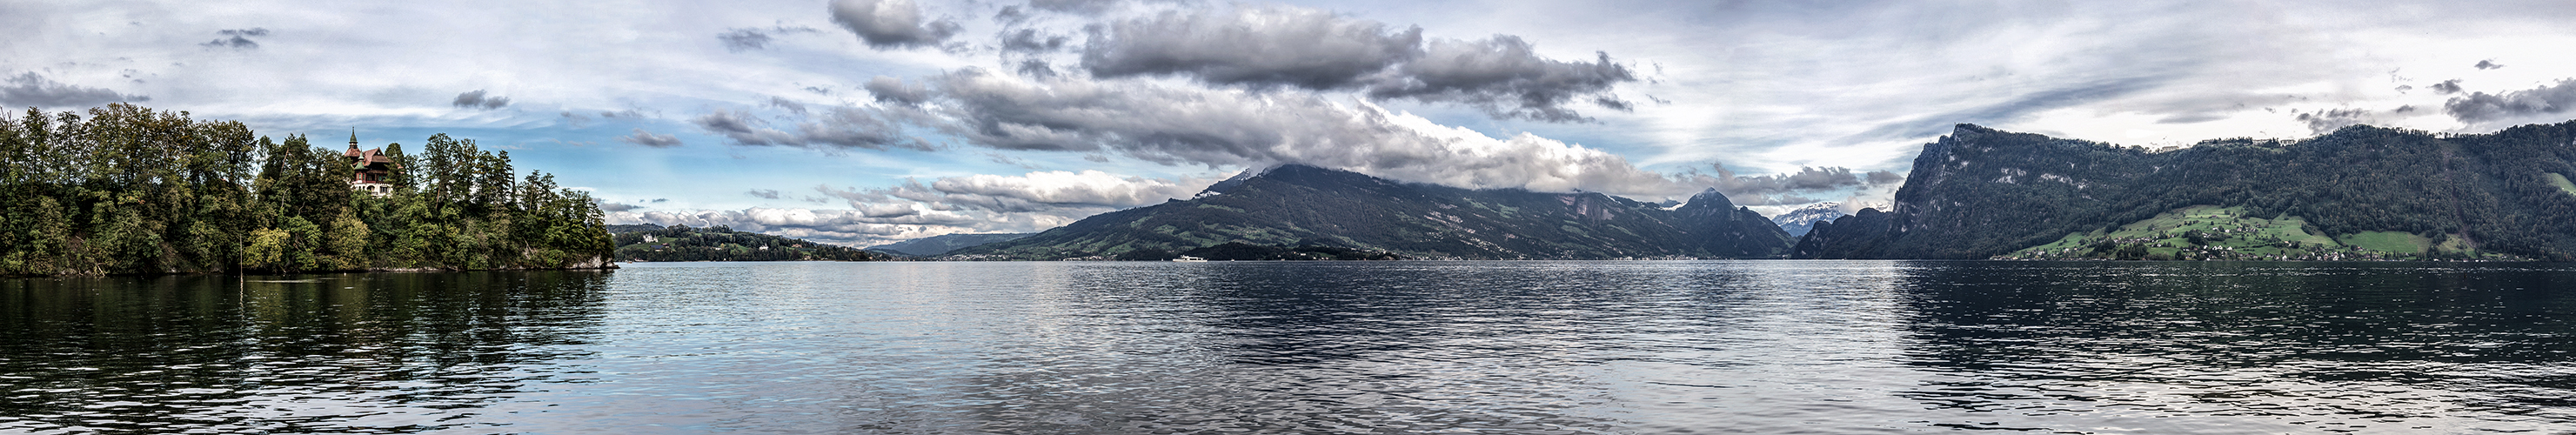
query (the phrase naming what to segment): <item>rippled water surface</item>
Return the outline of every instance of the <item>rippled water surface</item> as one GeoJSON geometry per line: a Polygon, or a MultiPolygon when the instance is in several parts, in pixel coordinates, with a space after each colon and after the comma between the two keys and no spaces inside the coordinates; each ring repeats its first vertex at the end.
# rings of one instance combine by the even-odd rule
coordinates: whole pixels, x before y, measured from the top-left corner
{"type": "Polygon", "coordinates": [[[1990,429],[2052,433],[2576,433],[2576,267],[2557,265],[1714,261],[1704,262],[741,263],[634,264],[621,271],[0,280],[0,433],[616,433],[1574,433],[1877,433],[1990,429]]]}

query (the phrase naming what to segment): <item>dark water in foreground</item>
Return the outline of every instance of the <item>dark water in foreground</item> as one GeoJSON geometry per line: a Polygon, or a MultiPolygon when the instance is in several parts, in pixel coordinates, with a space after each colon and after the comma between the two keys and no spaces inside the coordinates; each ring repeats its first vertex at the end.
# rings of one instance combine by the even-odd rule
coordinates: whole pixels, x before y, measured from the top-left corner
{"type": "Polygon", "coordinates": [[[2576,433],[2576,265],[1754,261],[1737,262],[1042,263],[641,263],[616,272],[373,274],[236,278],[210,277],[0,280],[0,433],[181,433],[185,432],[878,433],[1870,433],[1991,429],[2051,433],[2576,433]]]}

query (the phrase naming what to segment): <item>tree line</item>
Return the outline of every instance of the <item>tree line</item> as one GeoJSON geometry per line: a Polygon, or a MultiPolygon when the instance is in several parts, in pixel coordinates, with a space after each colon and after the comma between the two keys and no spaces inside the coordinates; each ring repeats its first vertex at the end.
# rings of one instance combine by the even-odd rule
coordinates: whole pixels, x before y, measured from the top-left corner
{"type": "Polygon", "coordinates": [[[194,120],[185,112],[158,111],[121,103],[75,112],[46,113],[30,107],[22,116],[0,115],[0,275],[88,275],[162,273],[272,273],[380,269],[462,270],[577,267],[604,264],[613,246],[595,202],[586,192],[560,188],[549,173],[516,174],[507,152],[482,150],[472,141],[439,134],[428,137],[419,156],[406,154],[399,143],[382,148],[394,163],[391,195],[379,197],[351,189],[354,169],[341,150],[313,146],[304,135],[287,135],[282,141],[257,135],[239,121],[194,120]]]}
{"type": "Polygon", "coordinates": [[[803,240],[757,233],[735,231],[726,226],[694,228],[683,225],[664,227],[645,224],[615,226],[616,258],[634,261],[668,262],[677,261],[867,261],[888,260],[888,256],[853,248],[815,243],[803,240]]]}

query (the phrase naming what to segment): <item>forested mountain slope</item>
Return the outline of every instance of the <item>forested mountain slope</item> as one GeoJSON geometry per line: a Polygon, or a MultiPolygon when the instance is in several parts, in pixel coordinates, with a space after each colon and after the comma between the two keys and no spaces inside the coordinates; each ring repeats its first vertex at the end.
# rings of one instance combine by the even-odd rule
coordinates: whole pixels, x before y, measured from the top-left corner
{"type": "Polygon", "coordinates": [[[870,247],[870,250],[889,252],[912,256],[935,256],[970,247],[1027,237],[1032,233],[987,233],[983,234],[947,234],[870,247]]]}
{"type": "MultiPolygon", "coordinates": [[[[2527,126],[2481,135],[2452,135],[2360,126],[2301,141],[2216,140],[2166,152],[2002,131],[1964,124],[1922,151],[1890,210],[1869,210],[1814,228],[1795,248],[1795,258],[1990,258],[2044,245],[2069,243],[2116,250],[2121,243],[2141,243],[2134,256],[2157,254],[2187,257],[2206,245],[2178,242],[2196,231],[2205,239],[2233,230],[2252,231],[2251,244],[2282,244],[2299,237],[2255,226],[2297,225],[2303,233],[2340,241],[2329,247],[2380,246],[2399,258],[2512,258],[2569,260],[2576,251],[2576,191],[2562,190],[2556,182],[2576,170],[2576,122],[2527,126]],[[2226,214],[2178,215],[2193,206],[2224,207],[2226,214]],[[2163,225],[2123,228],[2162,216],[2182,219],[2163,225]],[[2138,237],[2111,237],[2124,230],[2138,237]]],[[[2314,259],[2329,251],[2300,246],[2266,259],[2314,259]]]]}

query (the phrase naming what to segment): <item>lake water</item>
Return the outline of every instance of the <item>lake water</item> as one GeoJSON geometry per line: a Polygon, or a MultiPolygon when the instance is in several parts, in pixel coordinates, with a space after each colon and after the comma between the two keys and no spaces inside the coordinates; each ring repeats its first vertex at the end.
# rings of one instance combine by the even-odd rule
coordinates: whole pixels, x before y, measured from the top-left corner
{"type": "Polygon", "coordinates": [[[1644,261],[1632,262],[807,263],[656,263],[610,272],[429,273],[0,280],[0,433],[918,433],[1883,433],[1988,429],[2053,433],[2576,433],[2576,266],[2551,264],[2307,263],[2060,263],[1851,261],[1644,261]]]}

